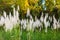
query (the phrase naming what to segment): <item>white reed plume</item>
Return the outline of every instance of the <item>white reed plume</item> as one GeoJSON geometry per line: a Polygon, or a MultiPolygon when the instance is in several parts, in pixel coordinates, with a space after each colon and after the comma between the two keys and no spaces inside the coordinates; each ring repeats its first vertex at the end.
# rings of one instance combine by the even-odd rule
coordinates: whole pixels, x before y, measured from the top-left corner
{"type": "Polygon", "coordinates": [[[12,20],[14,27],[17,23],[17,21],[16,17],[12,17],[12,20]]]}
{"type": "Polygon", "coordinates": [[[54,15],[53,16],[53,28],[56,29],[57,25],[57,21],[54,15]]]}
{"type": "Polygon", "coordinates": [[[13,17],[12,21],[15,26],[20,20],[19,19],[19,15],[18,11],[15,10],[15,8],[13,8],[13,15],[12,19],[13,17]]]}
{"type": "Polygon", "coordinates": [[[13,9],[13,15],[15,18],[16,13],[15,6],[13,9]]]}
{"type": "Polygon", "coordinates": [[[0,26],[3,26],[5,20],[3,16],[1,16],[0,19],[0,26]]]}
{"type": "Polygon", "coordinates": [[[60,25],[59,20],[58,18],[57,24],[57,28],[60,28],[60,25]]]}
{"type": "Polygon", "coordinates": [[[17,9],[19,12],[19,6],[18,4],[17,9]]]}
{"type": "Polygon", "coordinates": [[[39,21],[35,15],[35,22],[33,22],[33,28],[34,28],[38,27],[36,28],[40,27],[40,31],[42,27],[42,22],[41,24],[40,19],[39,21]]]}
{"type": "Polygon", "coordinates": [[[45,31],[46,33],[49,25],[50,27],[50,24],[48,20],[45,24],[45,31]]]}
{"type": "Polygon", "coordinates": [[[12,15],[10,11],[9,13],[9,19],[13,18],[12,17],[12,15]]]}
{"type": "Polygon", "coordinates": [[[48,17],[48,14],[46,14],[44,19],[45,31],[46,33],[47,31],[47,29],[49,25],[49,21],[46,21],[48,17]]]}
{"type": "Polygon", "coordinates": [[[24,21],[23,29],[26,29],[27,27],[27,20],[25,18],[24,21]]]}
{"type": "Polygon", "coordinates": [[[5,11],[3,11],[3,15],[6,19],[6,15],[7,16],[5,11]]]}
{"type": "Polygon", "coordinates": [[[23,18],[20,22],[22,28],[25,29],[26,29],[26,23],[27,23],[25,18],[23,21],[23,18]]]}
{"type": "Polygon", "coordinates": [[[27,17],[30,16],[30,9],[28,7],[27,12],[27,16],[26,14],[27,17]]]}
{"type": "Polygon", "coordinates": [[[52,17],[49,16],[49,19],[51,23],[52,21],[52,17]]]}
{"type": "Polygon", "coordinates": [[[30,19],[29,22],[29,28],[28,26],[29,30],[32,30],[33,24],[33,19],[30,19]]]}
{"type": "Polygon", "coordinates": [[[41,22],[43,22],[43,11],[40,19],[41,22]]]}
{"type": "Polygon", "coordinates": [[[13,22],[12,19],[13,21],[13,17],[10,11],[9,16],[9,20],[11,24],[10,24],[13,28],[13,22]]]}
{"type": "Polygon", "coordinates": [[[9,19],[8,16],[5,18],[5,29],[6,33],[8,30],[11,31],[13,27],[12,27],[9,19]]]}
{"type": "Polygon", "coordinates": [[[19,17],[19,13],[20,12],[16,11],[16,19],[19,23],[20,22],[19,17]]]}

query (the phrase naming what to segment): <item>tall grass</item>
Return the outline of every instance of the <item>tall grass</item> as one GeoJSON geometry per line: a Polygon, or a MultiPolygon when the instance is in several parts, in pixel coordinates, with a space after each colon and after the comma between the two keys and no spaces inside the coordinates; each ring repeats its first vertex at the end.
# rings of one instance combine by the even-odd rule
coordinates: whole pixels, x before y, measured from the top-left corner
{"type": "Polygon", "coordinates": [[[0,40],[20,40],[20,28],[18,27],[14,28],[13,28],[11,32],[9,31],[5,32],[2,27],[0,30],[0,40]]]}
{"type": "Polygon", "coordinates": [[[48,27],[48,32],[46,34],[43,28],[42,31],[40,31],[37,29],[33,32],[34,31],[30,31],[22,30],[22,35],[21,33],[20,26],[17,27],[12,29],[12,31],[10,33],[9,31],[5,32],[3,28],[0,28],[0,40],[59,40],[60,38],[60,30],[52,30],[49,28],[48,27]]]}

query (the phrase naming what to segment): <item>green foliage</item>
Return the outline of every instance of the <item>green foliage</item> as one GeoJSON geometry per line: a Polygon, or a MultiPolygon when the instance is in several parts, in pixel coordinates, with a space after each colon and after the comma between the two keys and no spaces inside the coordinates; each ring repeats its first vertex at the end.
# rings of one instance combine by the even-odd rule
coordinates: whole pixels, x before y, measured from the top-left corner
{"type": "MultiPolygon", "coordinates": [[[[8,13],[10,10],[8,9],[11,9],[11,5],[15,4],[15,6],[18,5],[20,6],[20,12],[24,14],[22,15],[26,14],[27,8],[31,8],[29,9],[34,11],[31,13],[35,14],[35,10],[37,14],[38,13],[42,10],[44,9],[42,9],[41,0],[0,0],[0,11],[6,9],[4,10],[9,10],[8,13]]],[[[56,0],[56,3],[54,3],[54,0],[45,0],[46,2],[46,4],[45,4],[47,8],[47,10],[52,11],[53,11],[53,8],[56,7],[59,9],[60,9],[60,1],[58,0],[56,0]]]]}
{"type": "Polygon", "coordinates": [[[52,30],[48,28],[48,32],[46,34],[44,30],[44,28],[42,31],[36,30],[33,32],[31,31],[27,32],[26,30],[22,30],[22,35],[20,29],[18,28],[14,28],[11,32],[7,31],[9,32],[5,32],[4,30],[0,30],[0,40],[59,40],[60,38],[60,30],[52,30]],[[21,35],[20,36],[20,34],[21,34],[21,35]]]}
{"type": "MultiPolygon", "coordinates": [[[[19,26],[15,28],[14,27],[10,33],[10,31],[4,32],[6,31],[2,28],[1,27],[0,25],[0,40],[20,40],[20,27],[19,26]]],[[[2,27],[3,27],[3,26],[2,25],[2,27]]]]}

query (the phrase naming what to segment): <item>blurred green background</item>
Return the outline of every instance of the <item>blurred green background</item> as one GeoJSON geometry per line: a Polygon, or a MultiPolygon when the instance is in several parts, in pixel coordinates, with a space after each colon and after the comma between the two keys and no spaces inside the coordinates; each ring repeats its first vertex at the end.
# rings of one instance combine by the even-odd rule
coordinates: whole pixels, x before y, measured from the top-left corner
{"type": "Polygon", "coordinates": [[[59,15],[60,17],[60,0],[4,0],[0,0],[0,14],[2,14],[3,10],[7,12],[7,14],[10,12],[12,12],[12,7],[10,6],[15,5],[16,8],[18,4],[20,8],[20,9],[19,13],[23,16],[26,14],[27,8],[30,8],[31,12],[32,15],[33,13],[33,16],[38,15],[40,15],[38,14],[42,11],[45,11],[50,13],[55,12],[56,9],[57,11],[57,12],[59,15]],[[44,6],[46,7],[46,10],[43,10],[43,6],[44,6]],[[45,1],[45,4],[43,5],[42,4],[43,1],[45,1]]]}

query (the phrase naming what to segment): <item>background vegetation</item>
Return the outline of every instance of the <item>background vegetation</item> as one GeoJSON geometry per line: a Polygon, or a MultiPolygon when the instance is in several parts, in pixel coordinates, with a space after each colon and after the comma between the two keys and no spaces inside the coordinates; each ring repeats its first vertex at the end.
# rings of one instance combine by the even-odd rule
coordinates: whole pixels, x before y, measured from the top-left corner
{"type": "MultiPolygon", "coordinates": [[[[30,8],[30,11],[31,9],[33,14],[38,13],[40,13],[40,11],[44,11],[43,10],[41,2],[43,0],[0,0],[0,11],[2,11],[4,10],[8,12],[11,11],[12,8],[10,7],[13,5],[15,5],[15,8],[18,4],[20,6],[20,10],[21,14],[24,13],[22,14],[26,14],[27,8],[30,8]]],[[[60,12],[60,1],[58,0],[56,0],[55,4],[54,1],[55,0],[44,0],[47,2],[45,3],[47,11],[51,12],[51,10],[52,12],[55,7],[58,8],[58,12],[60,12]]],[[[0,13],[1,13],[2,12],[0,12],[0,13]]]]}

